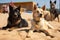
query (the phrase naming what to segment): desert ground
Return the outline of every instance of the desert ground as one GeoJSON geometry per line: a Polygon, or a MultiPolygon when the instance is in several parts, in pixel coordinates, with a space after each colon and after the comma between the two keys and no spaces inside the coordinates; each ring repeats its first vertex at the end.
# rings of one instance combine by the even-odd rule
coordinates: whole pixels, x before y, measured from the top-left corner
{"type": "MultiPolygon", "coordinates": [[[[52,38],[48,36],[47,36],[43,33],[42,32],[40,33],[36,32],[29,35],[32,36],[30,38],[26,38],[27,33],[24,31],[20,31],[14,30],[9,32],[8,30],[0,30],[0,40],[60,40],[60,32],[56,30],[52,30],[50,29],[48,30],[50,34],[54,36],[54,38],[52,38]]],[[[7,21],[8,17],[9,17],[7,13],[5,14],[1,14],[0,12],[0,28],[1,28],[7,25],[7,21]]],[[[32,16],[32,12],[31,14],[29,13],[23,13],[21,14],[22,18],[23,18],[27,20],[29,24],[29,27],[27,28],[31,27],[30,20],[31,22],[32,16]]],[[[54,28],[59,29],[60,29],[60,22],[57,22],[57,19],[53,21],[48,21],[54,28]]]]}

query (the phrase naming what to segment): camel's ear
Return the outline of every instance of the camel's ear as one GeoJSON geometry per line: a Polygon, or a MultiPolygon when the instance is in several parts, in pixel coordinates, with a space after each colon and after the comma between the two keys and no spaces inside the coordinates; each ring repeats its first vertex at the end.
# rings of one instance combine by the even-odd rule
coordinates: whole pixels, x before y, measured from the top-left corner
{"type": "Polygon", "coordinates": [[[34,10],[38,9],[37,8],[37,5],[34,5],[34,10]]]}
{"type": "Polygon", "coordinates": [[[43,7],[42,5],[42,9],[45,10],[46,10],[45,4],[43,7]]]}
{"type": "Polygon", "coordinates": [[[54,2],[56,5],[56,0],[54,2]]]}
{"type": "Polygon", "coordinates": [[[50,0],[50,4],[53,2],[50,0]]]}

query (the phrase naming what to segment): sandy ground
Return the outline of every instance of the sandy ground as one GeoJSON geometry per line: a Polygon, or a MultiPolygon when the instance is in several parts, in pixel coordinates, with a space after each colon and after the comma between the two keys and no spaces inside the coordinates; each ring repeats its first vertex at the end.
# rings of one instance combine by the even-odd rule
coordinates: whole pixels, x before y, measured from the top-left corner
{"type": "MultiPolygon", "coordinates": [[[[54,38],[52,38],[48,36],[47,36],[43,33],[37,33],[37,32],[30,34],[31,37],[30,38],[26,38],[27,33],[24,31],[18,31],[14,30],[10,32],[6,30],[0,30],[0,40],[60,40],[60,32],[53,30],[50,29],[48,30],[50,34],[54,36],[54,38]]],[[[7,25],[7,22],[8,14],[0,14],[0,28],[7,25]]],[[[29,24],[29,26],[31,26],[30,21],[32,18],[32,14],[23,13],[21,14],[22,18],[23,18],[27,20],[29,24]]],[[[58,22],[57,21],[57,20],[53,21],[49,21],[50,24],[57,29],[60,29],[60,23],[58,22]]]]}

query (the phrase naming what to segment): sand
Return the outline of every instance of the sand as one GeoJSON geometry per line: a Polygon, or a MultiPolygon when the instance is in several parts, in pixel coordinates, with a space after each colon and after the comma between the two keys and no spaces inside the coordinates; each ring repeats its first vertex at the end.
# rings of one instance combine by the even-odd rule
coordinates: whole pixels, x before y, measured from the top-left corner
{"type": "MultiPolygon", "coordinates": [[[[47,36],[43,33],[37,33],[37,32],[30,34],[31,37],[30,38],[26,38],[27,33],[24,31],[20,31],[14,30],[10,32],[6,30],[0,30],[0,40],[60,40],[60,32],[58,31],[52,30],[50,29],[48,30],[51,35],[55,36],[56,37],[52,38],[48,36],[47,36]]],[[[0,28],[7,25],[8,14],[0,14],[0,28]]],[[[32,14],[24,13],[21,14],[22,18],[23,18],[27,20],[29,24],[29,26],[31,26],[30,22],[32,18],[32,14]]],[[[56,22],[58,21],[56,20],[52,21],[49,21],[50,24],[57,29],[60,29],[60,22],[56,22]]]]}

